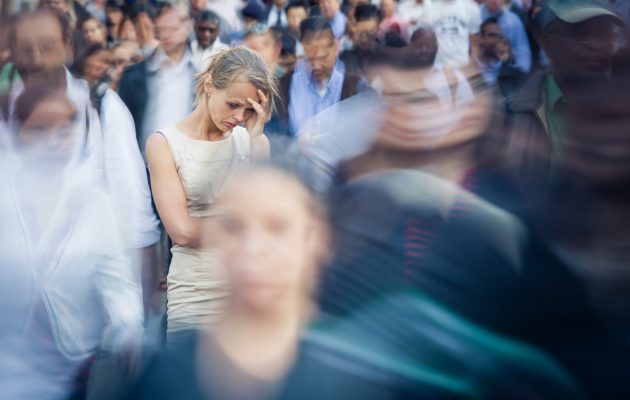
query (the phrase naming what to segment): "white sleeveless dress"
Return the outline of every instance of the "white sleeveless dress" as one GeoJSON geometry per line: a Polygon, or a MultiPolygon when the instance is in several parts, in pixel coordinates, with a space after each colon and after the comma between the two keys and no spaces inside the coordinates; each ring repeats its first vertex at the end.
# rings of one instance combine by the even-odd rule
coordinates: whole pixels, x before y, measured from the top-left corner
{"type": "MultiPolygon", "coordinates": [[[[231,171],[242,163],[248,163],[251,159],[251,143],[249,135],[243,127],[235,127],[227,137],[220,141],[202,141],[193,139],[183,134],[174,125],[158,131],[166,138],[186,195],[188,212],[191,217],[209,217],[217,215],[217,211],[212,209],[212,205],[231,171]]],[[[172,259],[168,275],[167,296],[168,305],[167,310],[167,334],[199,327],[213,322],[222,312],[228,292],[226,282],[217,251],[212,249],[199,250],[176,245],[171,249],[172,259]]]]}

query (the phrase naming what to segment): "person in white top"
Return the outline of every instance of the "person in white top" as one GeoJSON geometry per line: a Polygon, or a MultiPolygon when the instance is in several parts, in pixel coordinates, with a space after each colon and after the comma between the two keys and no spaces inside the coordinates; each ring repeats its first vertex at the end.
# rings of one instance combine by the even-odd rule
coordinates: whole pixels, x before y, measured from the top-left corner
{"type": "Polygon", "coordinates": [[[212,59],[206,71],[196,79],[196,109],[177,124],[160,129],[149,137],[146,150],[154,200],[165,228],[174,244],[167,288],[168,312],[167,345],[174,345],[181,341],[189,330],[196,329],[221,315],[228,292],[217,250],[202,243],[202,226],[207,219],[221,214],[212,205],[231,171],[241,163],[249,160],[269,157],[269,142],[262,130],[273,107],[273,100],[277,95],[275,80],[260,56],[243,46],[220,51],[212,59]]]}
{"type": "Polygon", "coordinates": [[[434,0],[425,5],[424,13],[420,21],[420,26],[432,29],[436,34],[438,42],[438,51],[436,63],[443,66],[457,68],[468,64],[471,58],[475,60],[478,53],[479,30],[481,23],[480,6],[472,0],[434,0]]]}
{"type": "Polygon", "coordinates": [[[425,5],[429,3],[432,0],[405,0],[400,2],[398,6],[398,10],[397,14],[401,20],[410,26],[411,30],[417,27],[418,23],[419,23],[424,12],[425,5]]]}
{"type": "Polygon", "coordinates": [[[191,43],[192,59],[192,63],[197,71],[205,71],[210,61],[210,57],[219,51],[228,47],[226,44],[222,43],[219,38],[221,30],[220,17],[215,13],[208,10],[204,10],[197,14],[194,21],[194,30],[196,39],[191,43]]]}

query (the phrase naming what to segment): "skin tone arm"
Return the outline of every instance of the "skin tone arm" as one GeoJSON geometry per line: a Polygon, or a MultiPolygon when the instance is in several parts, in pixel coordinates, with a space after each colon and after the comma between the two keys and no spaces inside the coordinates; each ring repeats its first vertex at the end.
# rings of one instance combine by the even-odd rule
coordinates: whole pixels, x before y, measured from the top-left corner
{"type": "Polygon", "coordinates": [[[470,48],[471,58],[472,60],[476,60],[478,58],[479,54],[479,34],[473,34],[471,35],[470,36],[470,48]]]}
{"type": "Polygon", "coordinates": [[[200,233],[204,218],[189,217],[185,192],[179,177],[166,139],[160,133],[154,133],[148,139],[146,149],[148,164],[150,172],[153,197],[159,214],[167,232],[175,244],[187,247],[198,247],[200,238],[200,233]]]}

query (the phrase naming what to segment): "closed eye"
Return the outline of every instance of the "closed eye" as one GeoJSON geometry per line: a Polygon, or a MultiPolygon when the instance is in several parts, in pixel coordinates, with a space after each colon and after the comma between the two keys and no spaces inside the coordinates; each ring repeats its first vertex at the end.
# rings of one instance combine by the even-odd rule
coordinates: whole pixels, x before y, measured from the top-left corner
{"type": "Polygon", "coordinates": [[[241,106],[239,105],[241,104],[235,103],[228,103],[228,106],[232,109],[236,109],[241,106]]]}

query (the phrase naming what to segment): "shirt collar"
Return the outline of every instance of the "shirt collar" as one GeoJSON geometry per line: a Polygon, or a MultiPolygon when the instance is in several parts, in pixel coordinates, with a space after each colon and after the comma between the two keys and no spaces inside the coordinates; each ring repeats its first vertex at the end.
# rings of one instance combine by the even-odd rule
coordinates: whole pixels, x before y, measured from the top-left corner
{"type": "Polygon", "coordinates": [[[151,73],[155,73],[165,66],[177,67],[193,65],[192,64],[191,50],[188,46],[186,50],[183,58],[179,64],[175,65],[173,63],[168,57],[162,48],[158,47],[153,54],[149,59],[147,63],[147,70],[151,73]]]}

